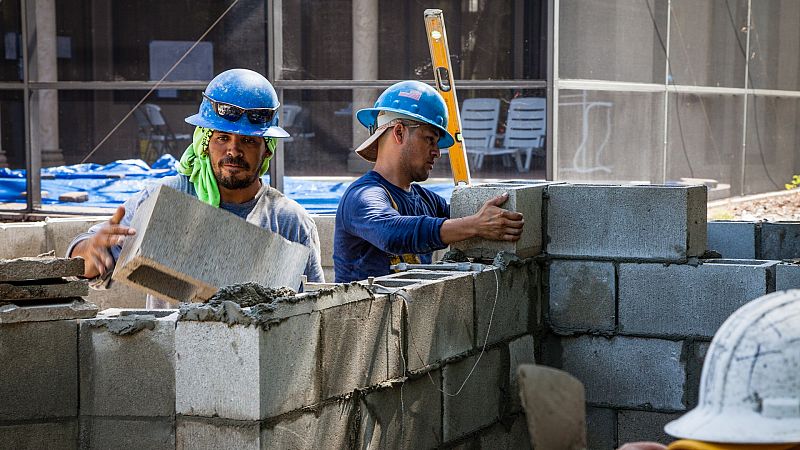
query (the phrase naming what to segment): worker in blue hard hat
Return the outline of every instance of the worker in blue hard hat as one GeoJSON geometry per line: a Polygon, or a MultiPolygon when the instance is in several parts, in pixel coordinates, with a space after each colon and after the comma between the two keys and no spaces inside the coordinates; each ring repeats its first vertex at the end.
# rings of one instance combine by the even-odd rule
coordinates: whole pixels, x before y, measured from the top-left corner
{"type": "MultiPolygon", "coordinates": [[[[229,211],[250,222],[279,234],[288,240],[305,245],[311,249],[304,273],[309,281],[324,282],[321,265],[318,233],[314,222],[301,206],[261,181],[261,177],[267,170],[277,144],[276,139],[289,137],[288,133],[278,125],[278,97],[270,82],[259,73],[245,69],[231,69],[216,76],[205,89],[198,113],[186,118],[186,122],[196,126],[192,142],[181,157],[177,175],[163,178],[157,182],[194,196],[208,204],[229,211]]],[[[149,186],[119,207],[109,222],[94,226],[88,232],[75,237],[66,256],[81,256],[86,260],[84,277],[101,279],[101,286],[113,268],[125,237],[136,233],[129,225],[137,208],[158,185],[149,186]]],[[[164,303],[148,297],[148,307],[167,307],[164,303]]]]}
{"type": "Polygon", "coordinates": [[[522,215],[499,207],[507,198],[507,194],[488,200],[476,215],[455,219],[449,219],[449,205],[442,197],[416,183],[426,180],[440,155],[440,149],[454,145],[454,138],[447,130],[448,115],[444,100],[439,93],[427,84],[417,81],[403,81],[390,86],[378,98],[373,108],[361,109],[357,114],[358,121],[370,130],[371,136],[355,150],[358,155],[375,165],[373,169],[350,185],[342,197],[337,212],[334,237],[334,261],[336,282],[347,282],[390,273],[390,265],[401,262],[414,263],[431,263],[433,250],[445,248],[451,243],[475,237],[487,239],[514,241],[519,239],[523,225],[522,215]]]}

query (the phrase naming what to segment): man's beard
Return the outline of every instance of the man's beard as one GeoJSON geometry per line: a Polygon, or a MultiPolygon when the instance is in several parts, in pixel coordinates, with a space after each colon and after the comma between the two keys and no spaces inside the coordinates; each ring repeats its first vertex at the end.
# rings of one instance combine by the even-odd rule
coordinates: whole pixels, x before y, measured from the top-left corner
{"type": "Polygon", "coordinates": [[[257,171],[247,178],[237,178],[233,176],[225,176],[221,174],[223,170],[222,166],[226,164],[231,164],[239,166],[244,170],[250,170],[250,166],[243,157],[235,157],[227,156],[218,162],[217,168],[214,172],[215,177],[219,185],[229,190],[238,190],[248,188],[260,178],[257,171]]]}

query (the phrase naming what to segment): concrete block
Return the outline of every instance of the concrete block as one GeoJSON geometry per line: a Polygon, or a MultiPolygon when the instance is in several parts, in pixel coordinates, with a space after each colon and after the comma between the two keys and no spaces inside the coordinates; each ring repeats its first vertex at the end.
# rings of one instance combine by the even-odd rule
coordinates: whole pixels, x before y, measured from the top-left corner
{"type": "Polygon", "coordinates": [[[107,221],[110,218],[106,216],[97,216],[93,217],[48,218],[44,221],[45,225],[46,245],[47,251],[54,251],[56,256],[66,256],[66,252],[73,239],[80,234],[86,232],[90,227],[99,223],[107,221]]]}
{"type": "Polygon", "coordinates": [[[701,265],[619,264],[619,328],[621,332],[654,335],[667,335],[711,337],[727,317],[744,304],[774,290],[775,261],[731,260],[704,260],[701,265]]]}
{"type": "Polygon", "coordinates": [[[470,239],[451,244],[452,248],[460,250],[470,257],[492,259],[498,252],[503,251],[516,254],[521,257],[527,257],[539,254],[542,250],[542,198],[544,189],[549,183],[544,182],[537,184],[515,184],[507,183],[485,184],[455,189],[452,195],[450,208],[451,218],[459,218],[469,216],[477,213],[486,201],[507,192],[510,198],[500,207],[513,211],[522,213],[525,221],[522,234],[517,242],[502,241],[494,241],[477,238],[470,239]]]}
{"type": "Polygon", "coordinates": [[[305,269],[310,249],[303,245],[289,241],[275,233],[247,222],[232,214],[206,204],[192,197],[165,186],[160,186],[137,210],[131,224],[138,233],[127,240],[118,259],[113,276],[114,280],[140,287],[153,295],[169,300],[189,301],[195,299],[208,299],[222,286],[251,282],[255,282],[270,287],[300,288],[300,278],[305,269]],[[175,221],[176,216],[186,220],[175,221]],[[202,247],[205,251],[196,251],[202,247]]]}
{"type": "Polygon", "coordinates": [[[97,305],[84,301],[81,297],[73,298],[59,299],[57,303],[27,305],[21,301],[19,305],[12,303],[5,303],[0,306],[0,324],[4,324],[78,319],[94,317],[98,311],[97,305]]]}
{"type": "Polygon", "coordinates": [[[698,402],[699,390],[703,365],[710,343],[706,341],[685,342],[684,347],[689,349],[690,353],[687,359],[686,367],[687,377],[686,385],[684,391],[684,398],[687,409],[691,409],[697,406],[698,402]]]}
{"type": "Polygon", "coordinates": [[[602,337],[582,336],[574,338],[563,338],[561,342],[562,346],[562,368],[580,380],[585,385],[587,402],[591,404],[618,407],[650,407],[663,410],[683,410],[684,383],[686,376],[685,366],[681,343],[657,339],[637,338],[618,336],[610,339],[602,337]]]}
{"type": "Polygon", "coordinates": [[[616,284],[614,263],[576,260],[551,260],[549,267],[549,307],[550,321],[553,328],[569,330],[592,330],[613,331],[616,323],[616,284]]]}
{"type": "Polygon", "coordinates": [[[45,226],[45,222],[23,222],[19,223],[0,223],[0,259],[10,259],[24,257],[35,257],[47,252],[46,245],[45,226]]]}
{"type": "Polygon", "coordinates": [[[760,245],[760,234],[761,230],[760,223],[755,222],[735,221],[710,221],[707,225],[707,230],[708,240],[707,245],[708,249],[718,252],[723,258],[734,259],[757,259],[757,249],[760,245]]]}
{"type": "Polygon", "coordinates": [[[173,417],[151,418],[113,418],[94,416],[96,417],[82,417],[80,421],[80,431],[81,449],[104,449],[133,450],[145,449],[162,450],[175,449],[175,421],[173,417]]]}
{"type": "Polygon", "coordinates": [[[491,267],[479,273],[473,273],[475,288],[475,348],[481,348],[486,340],[488,331],[488,344],[494,343],[523,334],[532,329],[539,306],[538,265],[532,262],[510,264],[503,270],[491,267]],[[488,328],[491,319],[491,329],[488,328]]]}
{"type": "Polygon", "coordinates": [[[84,261],[80,258],[30,257],[23,257],[15,259],[0,260],[0,282],[31,280],[77,276],[83,275],[84,271],[84,261]]]}
{"type": "Polygon", "coordinates": [[[78,325],[76,320],[4,324],[0,325],[0,368],[0,380],[4,380],[0,386],[0,420],[21,420],[45,418],[69,418],[76,417],[78,412],[78,371],[77,342],[78,325]]]}
{"type": "Polygon", "coordinates": [[[110,308],[144,308],[146,304],[146,293],[140,290],[124,284],[118,283],[112,283],[108,289],[96,290],[98,289],[90,289],[86,299],[90,302],[96,304],[101,311],[110,308]]]}
{"type": "Polygon", "coordinates": [[[800,289],[800,265],[796,264],[788,264],[783,263],[775,265],[775,273],[776,291],[792,289],[800,289]]]}
{"type": "Polygon", "coordinates": [[[473,348],[473,283],[471,274],[460,272],[419,272],[395,273],[389,276],[376,278],[375,282],[381,284],[402,281],[414,281],[418,283],[403,287],[403,305],[405,310],[408,370],[415,371],[447,358],[461,354],[473,348]]]}
{"type": "Polygon", "coordinates": [[[613,409],[593,407],[587,406],[586,413],[587,435],[587,448],[594,450],[615,450],[618,448],[616,438],[616,416],[617,412],[613,409]]]}
{"type": "Polygon", "coordinates": [[[261,446],[261,423],[257,421],[235,421],[220,419],[215,419],[188,417],[180,417],[176,418],[176,450],[211,450],[226,449],[249,450],[259,450],[268,448],[261,446]]]}
{"type": "Polygon", "coordinates": [[[356,397],[347,400],[343,400],[316,406],[313,410],[293,414],[278,423],[270,425],[262,425],[260,436],[260,449],[320,449],[324,448],[337,449],[351,448],[350,443],[355,442],[356,437],[354,432],[357,428],[360,419],[358,406],[356,397]]]}
{"type": "Polygon", "coordinates": [[[88,201],[89,197],[88,192],[76,191],[68,192],[60,194],[58,198],[59,202],[67,202],[82,203],[88,201]]]}
{"type": "Polygon", "coordinates": [[[324,399],[352,392],[356,389],[371,386],[403,375],[403,343],[401,334],[402,326],[402,305],[400,301],[390,301],[387,296],[380,296],[374,299],[352,302],[326,309],[321,312],[321,368],[321,394],[324,399]]]}
{"type": "Polygon", "coordinates": [[[663,429],[667,423],[680,417],[683,413],[663,413],[647,411],[638,411],[620,410],[617,414],[617,419],[618,441],[622,446],[622,443],[645,441],[668,443],[674,440],[674,438],[666,434],[663,429]]]}
{"type": "Polygon", "coordinates": [[[529,335],[525,335],[508,343],[509,365],[509,410],[517,412],[523,408],[520,402],[518,375],[518,367],[523,364],[535,364],[535,346],[533,336],[529,335]]]}
{"type": "Polygon", "coordinates": [[[7,449],[37,449],[60,450],[73,450],[79,448],[78,431],[78,423],[76,419],[56,421],[0,425],[0,448],[7,449]]]}
{"type": "MultiPolygon", "coordinates": [[[[323,268],[328,267],[332,269],[334,265],[333,260],[333,246],[335,223],[335,214],[313,214],[312,217],[316,225],[319,237],[320,245],[320,260],[323,268]]],[[[327,275],[325,279],[333,281],[334,278],[328,278],[327,275]]]]}
{"type": "Polygon", "coordinates": [[[312,312],[307,314],[292,316],[271,325],[266,329],[255,326],[231,325],[221,322],[178,321],[175,338],[176,352],[176,410],[177,414],[243,420],[258,420],[275,416],[316,403],[319,399],[319,340],[320,312],[312,312]]]}
{"type": "Polygon", "coordinates": [[[442,443],[442,412],[441,371],[434,371],[425,374],[418,378],[390,388],[373,391],[364,396],[361,401],[361,413],[362,419],[359,439],[361,448],[436,448],[442,443]]]}
{"type": "Polygon", "coordinates": [[[175,416],[175,329],[178,311],[133,311],[143,314],[128,314],[124,311],[110,310],[94,319],[81,320],[79,338],[80,375],[80,415],[93,416],[175,416]]]}
{"type": "Polygon", "coordinates": [[[756,256],[760,259],[779,260],[800,258],[800,222],[790,222],[765,222],[761,224],[761,252],[756,256]]]}
{"type": "Polygon", "coordinates": [[[41,280],[30,282],[0,283],[0,301],[13,301],[34,300],[53,299],[75,297],[80,297],[88,295],[88,282],[84,280],[68,281],[60,279],[56,280],[41,280]]]}
{"type": "Polygon", "coordinates": [[[554,256],[568,256],[602,258],[637,258],[670,261],[684,261],[689,257],[702,255],[706,249],[706,186],[689,187],[652,185],[641,186],[567,185],[552,185],[547,188],[547,253],[554,256]]]}
{"type": "Polygon", "coordinates": [[[507,356],[501,348],[484,352],[476,367],[477,355],[458,361],[447,364],[443,369],[443,391],[446,393],[443,398],[443,439],[447,442],[468,434],[481,428],[490,425],[499,419],[501,406],[505,403],[505,396],[508,391],[508,367],[507,356]]]}
{"type": "Polygon", "coordinates": [[[489,450],[493,449],[516,450],[529,450],[533,448],[526,424],[524,415],[516,415],[505,419],[481,431],[475,436],[462,440],[456,445],[449,444],[445,447],[455,450],[479,450],[484,449],[489,450]]]}

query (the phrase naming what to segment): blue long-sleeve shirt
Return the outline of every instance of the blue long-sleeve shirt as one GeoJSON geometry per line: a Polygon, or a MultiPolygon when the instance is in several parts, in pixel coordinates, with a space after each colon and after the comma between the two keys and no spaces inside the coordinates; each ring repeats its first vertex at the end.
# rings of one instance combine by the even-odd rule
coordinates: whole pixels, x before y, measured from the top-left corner
{"type": "Polygon", "coordinates": [[[350,185],[340,201],[336,216],[334,239],[334,261],[336,282],[347,282],[365,279],[369,276],[379,276],[389,274],[390,257],[409,253],[418,255],[421,263],[430,263],[433,251],[447,247],[441,240],[440,231],[443,222],[449,218],[449,205],[441,196],[416,184],[411,184],[411,190],[407,191],[392,184],[375,171],[370,171],[350,185]]]}

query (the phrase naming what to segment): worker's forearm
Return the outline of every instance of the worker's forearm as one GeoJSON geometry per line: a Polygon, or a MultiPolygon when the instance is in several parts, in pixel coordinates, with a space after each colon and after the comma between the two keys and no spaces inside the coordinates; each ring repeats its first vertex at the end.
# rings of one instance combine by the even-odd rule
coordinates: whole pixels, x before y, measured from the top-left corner
{"type": "Polygon", "coordinates": [[[476,221],[474,216],[462,217],[464,218],[449,219],[442,223],[440,230],[440,235],[442,242],[449,245],[450,244],[474,237],[478,236],[476,221]]]}

